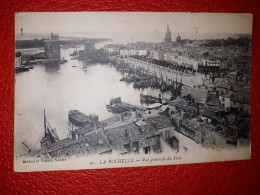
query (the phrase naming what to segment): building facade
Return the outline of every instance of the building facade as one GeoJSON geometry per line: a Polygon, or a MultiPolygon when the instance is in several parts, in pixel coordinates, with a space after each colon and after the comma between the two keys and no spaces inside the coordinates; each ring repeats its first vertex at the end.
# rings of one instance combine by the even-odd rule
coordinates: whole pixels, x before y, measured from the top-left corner
{"type": "Polygon", "coordinates": [[[210,72],[219,70],[221,66],[221,64],[220,60],[216,60],[213,59],[209,60],[202,60],[202,62],[198,67],[198,71],[201,72],[210,72]]]}
{"type": "Polygon", "coordinates": [[[198,70],[199,62],[199,61],[193,58],[192,58],[185,56],[180,56],[178,53],[174,52],[166,52],[165,54],[164,52],[164,57],[165,61],[175,63],[179,65],[180,65],[191,68],[197,71],[198,70]]]}
{"type": "Polygon", "coordinates": [[[122,57],[137,56],[145,56],[147,55],[147,51],[144,49],[121,49],[120,52],[120,56],[122,57]]]}
{"type": "Polygon", "coordinates": [[[151,50],[150,53],[149,58],[156,60],[164,60],[164,52],[160,50],[151,50]]]}
{"type": "Polygon", "coordinates": [[[225,110],[230,110],[231,102],[231,94],[229,93],[221,93],[223,94],[219,95],[220,107],[220,109],[225,110]]]}

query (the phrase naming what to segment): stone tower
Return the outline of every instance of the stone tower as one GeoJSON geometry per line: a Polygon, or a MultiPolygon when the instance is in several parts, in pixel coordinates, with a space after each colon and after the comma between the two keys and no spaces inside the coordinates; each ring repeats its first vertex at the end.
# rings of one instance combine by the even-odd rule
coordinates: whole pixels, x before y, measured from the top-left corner
{"type": "Polygon", "coordinates": [[[168,25],[167,24],[167,29],[164,40],[164,43],[167,45],[171,44],[172,39],[171,36],[171,30],[170,30],[168,25]]]}

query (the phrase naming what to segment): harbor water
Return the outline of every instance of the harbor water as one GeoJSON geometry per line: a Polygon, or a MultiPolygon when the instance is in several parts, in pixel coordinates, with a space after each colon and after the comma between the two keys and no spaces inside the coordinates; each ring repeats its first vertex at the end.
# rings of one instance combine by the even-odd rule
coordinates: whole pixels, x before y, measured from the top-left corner
{"type": "MultiPolygon", "coordinates": [[[[106,110],[106,105],[109,104],[111,98],[121,97],[122,101],[134,105],[141,107],[140,98],[141,93],[157,96],[160,92],[157,90],[147,89],[143,91],[139,90],[133,88],[133,83],[119,82],[123,75],[117,71],[114,67],[108,64],[84,64],[84,62],[76,60],[72,60],[70,55],[76,48],[71,48],[67,49],[61,49],[61,58],[68,60],[67,63],[58,65],[36,65],[29,71],[21,73],[15,75],[15,154],[21,154],[29,150],[21,143],[23,142],[30,147],[40,147],[39,143],[44,133],[44,123],[43,114],[45,109],[48,122],[55,128],[61,140],[68,137],[68,112],[73,109],[78,110],[86,114],[95,114],[99,116],[99,120],[105,119],[114,115],[106,110]]],[[[79,50],[84,48],[82,47],[76,49],[79,50]]]]}

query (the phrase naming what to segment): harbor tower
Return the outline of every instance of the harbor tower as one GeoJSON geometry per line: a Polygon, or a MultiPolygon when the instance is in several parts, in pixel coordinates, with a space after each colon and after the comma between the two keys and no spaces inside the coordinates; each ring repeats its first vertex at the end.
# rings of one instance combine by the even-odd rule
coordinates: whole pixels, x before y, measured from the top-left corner
{"type": "Polygon", "coordinates": [[[51,33],[51,40],[46,40],[44,41],[45,47],[45,54],[48,59],[60,60],[60,47],[59,36],[60,35],[51,33]]]}

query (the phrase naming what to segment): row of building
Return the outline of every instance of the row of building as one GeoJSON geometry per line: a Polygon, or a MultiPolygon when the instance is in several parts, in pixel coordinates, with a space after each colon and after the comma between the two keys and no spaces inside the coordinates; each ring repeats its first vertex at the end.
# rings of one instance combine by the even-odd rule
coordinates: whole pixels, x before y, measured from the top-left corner
{"type": "Polygon", "coordinates": [[[227,68],[226,63],[223,62],[223,63],[219,60],[213,58],[211,59],[206,59],[200,60],[192,58],[187,56],[179,55],[178,53],[169,51],[154,50],[140,49],[131,49],[121,48],[117,46],[114,47],[110,45],[110,47],[108,47],[104,48],[107,53],[111,55],[119,55],[119,56],[124,58],[129,57],[142,57],[146,59],[161,61],[164,61],[191,68],[197,71],[198,69],[202,67],[206,67],[209,69],[215,68],[216,69],[225,69],[227,68]]]}
{"type": "Polygon", "coordinates": [[[172,41],[171,35],[171,31],[167,25],[167,29],[165,35],[164,42],[160,43],[148,43],[142,42],[130,43],[126,45],[121,45],[111,44],[104,47],[105,51],[110,55],[118,55],[122,57],[135,57],[133,56],[141,57],[152,60],[163,61],[180,65],[192,68],[197,71],[202,72],[213,72],[219,70],[235,70],[238,63],[236,59],[241,58],[241,54],[245,57],[249,57],[250,59],[251,54],[244,49],[238,46],[226,46],[222,45],[221,47],[208,47],[206,46],[210,40],[182,40],[180,35],[178,34],[175,41],[172,41]]]}

